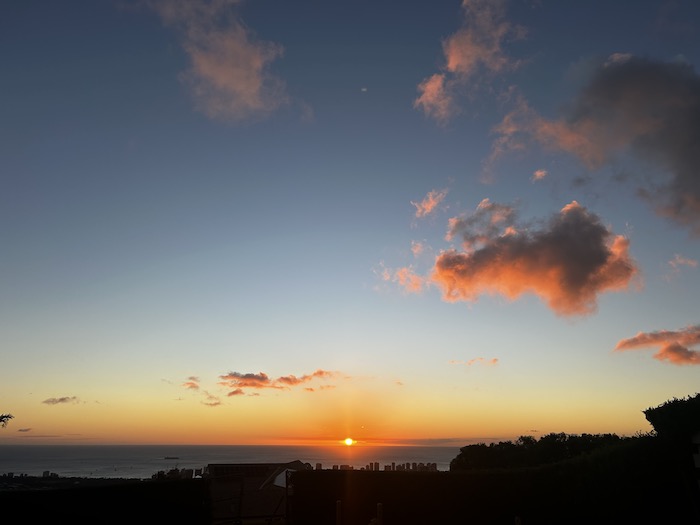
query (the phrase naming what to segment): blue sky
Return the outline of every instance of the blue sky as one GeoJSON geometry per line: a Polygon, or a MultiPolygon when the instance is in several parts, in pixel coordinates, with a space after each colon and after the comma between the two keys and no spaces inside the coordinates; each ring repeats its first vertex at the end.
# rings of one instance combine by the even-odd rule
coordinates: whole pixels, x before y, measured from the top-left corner
{"type": "Polygon", "coordinates": [[[2,384],[0,410],[15,415],[0,442],[275,442],[352,437],[367,442],[492,439],[547,432],[633,432],[650,430],[641,410],[697,391],[700,332],[697,315],[700,208],[697,143],[700,126],[700,80],[697,74],[700,8],[692,1],[586,2],[522,1],[319,2],[266,0],[189,2],[188,1],[20,2],[1,7],[0,194],[2,384]],[[175,422],[184,418],[199,430],[184,431],[175,422]]]}

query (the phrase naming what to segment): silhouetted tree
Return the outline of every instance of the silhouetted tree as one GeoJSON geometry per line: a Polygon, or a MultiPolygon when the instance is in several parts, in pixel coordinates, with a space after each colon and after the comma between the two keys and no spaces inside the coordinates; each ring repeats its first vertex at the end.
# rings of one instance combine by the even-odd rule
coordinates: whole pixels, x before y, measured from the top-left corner
{"type": "Polygon", "coordinates": [[[10,414],[0,414],[0,427],[6,427],[6,426],[10,419],[12,419],[14,416],[10,414]]]}
{"type": "Polygon", "coordinates": [[[459,455],[451,461],[450,470],[466,470],[529,467],[555,463],[588,453],[600,448],[619,442],[621,438],[614,434],[598,434],[568,435],[564,433],[550,433],[537,440],[531,436],[521,436],[515,441],[504,441],[487,445],[483,443],[466,446],[460,449],[459,455]]]}
{"type": "Polygon", "coordinates": [[[643,411],[646,418],[653,427],[658,436],[664,438],[688,440],[697,432],[700,431],[700,393],[697,393],[693,396],[689,396],[685,398],[673,398],[656,407],[649,408],[643,411]]]}

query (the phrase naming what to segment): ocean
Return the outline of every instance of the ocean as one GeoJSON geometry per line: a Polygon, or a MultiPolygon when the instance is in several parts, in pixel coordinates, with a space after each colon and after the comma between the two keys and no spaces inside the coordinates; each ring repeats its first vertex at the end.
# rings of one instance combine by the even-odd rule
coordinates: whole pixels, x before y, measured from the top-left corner
{"type": "Polygon", "coordinates": [[[450,462],[459,452],[459,448],[431,446],[338,446],[334,447],[306,446],[245,446],[239,445],[221,446],[199,445],[0,445],[0,475],[6,474],[40,476],[47,471],[62,477],[149,479],[158,472],[187,468],[198,469],[214,463],[281,463],[300,460],[315,468],[317,463],[321,463],[323,469],[329,469],[336,465],[349,465],[356,469],[363,468],[371,462],[378,462],[381,470],[386,464],[435,463],[439,471],[448,471],[450,462]]]}

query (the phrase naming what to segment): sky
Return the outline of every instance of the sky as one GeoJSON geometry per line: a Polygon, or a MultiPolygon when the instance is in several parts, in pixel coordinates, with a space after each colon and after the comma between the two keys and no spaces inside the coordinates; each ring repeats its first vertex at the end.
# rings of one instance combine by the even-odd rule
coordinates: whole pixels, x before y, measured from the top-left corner
{"type": "Polygon", "coordinates": [[[697,392],[700,384],[700,74],[700,4],[692,0],[640,0],[635,2],[528,0],[359,0],[344,2],[261,0],[118,0],[55,2],[28,0],[0,6],[0,356],[0,412],[15,416],[0,432],[0,444],[334,444],[350,436],[358,444],[462,445],[558,432],[636,435],[652,430],[642,411],[697,392]]]}

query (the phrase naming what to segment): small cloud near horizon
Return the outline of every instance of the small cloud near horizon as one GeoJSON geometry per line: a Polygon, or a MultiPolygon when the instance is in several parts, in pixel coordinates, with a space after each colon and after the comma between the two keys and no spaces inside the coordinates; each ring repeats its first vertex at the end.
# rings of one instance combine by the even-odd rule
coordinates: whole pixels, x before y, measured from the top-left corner
{"type": "Polygon", "coordinates": [[[43,404],[52,405],[79,403],[79,399],[75,396],[66,396],[58,398],[49,398],[42,401],[43,404]]]}
{"type": "MultiPolygon", "coordinates": [[[[218,384],[229,389],[228,396],[238,396],[246,393],[245,389],[253,389],[257,390],[264,389],[286,390],[299,385],[306,384],[317,379],[324,380],[332,379],[340,376],[339,372],[318,369],[312,373],[300,376],[296,376],[292,374],[272,379],[265,372],[253,373],[242,373],[233,371],[218,377],[221,381],[218,384]]],[[[318,388],[328,387],[330,385],[322,385],[318,388]]]]}
{"type": "Polygon", "coordinates": [[[219,397],[210,393],[206,391],[203,392],[205,399],[202,403],[204,405],[212,407],[221,405],[222,403],[219,397]]]}
{"type": "Polygon", "coordinates": [[[489,359],[481,357],[477,357],[466,361],[457,360],[453,360],[449,362],[450,364],[461,365],[465,366],[470,367],[476,364],[481,364],[487,366],[496,366],[499,362],[499,358],[491,358],[489,359]]]}

